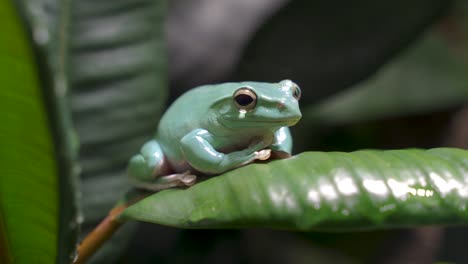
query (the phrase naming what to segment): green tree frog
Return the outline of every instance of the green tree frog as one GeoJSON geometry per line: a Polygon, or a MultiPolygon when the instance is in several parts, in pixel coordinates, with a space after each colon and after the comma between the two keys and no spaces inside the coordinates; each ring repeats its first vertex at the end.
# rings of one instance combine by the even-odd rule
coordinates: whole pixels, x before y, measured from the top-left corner
{"type": "Polygon", "coordinates": [[[180,96],[167,110],[160,121],[155,137],[142,146],[140,153],[131,158],[128,169],[129,176],[136,187],[155,191],[176,186],[190,186],[196,182],[196,174],[213,175],[222,173],[250,163],[256,160],[265,160],[269,158],[272,152],[290,155],[292,148],[292,139],[288,127],[296,124],[301,117],[298,101],[301,95],[300,87],[290,80],[284,80],[278,83],[249,82],[227,83],[201,86],[193,89],[180,96]]]}

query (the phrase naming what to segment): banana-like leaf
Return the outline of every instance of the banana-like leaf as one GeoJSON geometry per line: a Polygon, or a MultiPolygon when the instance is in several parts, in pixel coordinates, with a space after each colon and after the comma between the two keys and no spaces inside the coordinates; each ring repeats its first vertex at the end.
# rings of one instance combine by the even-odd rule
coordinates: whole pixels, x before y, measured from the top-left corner
{"type": "Polygon", "coordinates": [[[401,227],[435,224],[468,224],[468,151],[458,149],[440,148],[428,150],[413,149],[380,151],[376,150],[366,150],[349,153],[335,152],[307,152],[285,160],[274,161],[266,164],[255,164],[240,168],[197,184],[186,190],[176,189],[166,190],[152,195],[127,208],[120,216],[121,221],[133,219],[182,228],[223,228],[264,227],[297,230],[347,230],[401,227]]]}
{"type": "Polygon", "coordinates": [[[71,104],[74,124],[77,129],[80,141],[80,161],[82,168],[83,186],[82,184],[84,215],[86,221],[97,221],[106,214],[113,204],[127,188],[125,171],[129,157],[138,151],[142,144],[152,136],[156,129],[159,116],[162,112],[166,97],[166,61],[162,27],[166,6],[165,1],[145,1],[123,0],[106,2],[89,0],[75,1],[72,6],[74,19],[71,29],[71,40],[70,77],[72,81],[71,104]],[[102,192],[103,185],[114,190],[111,192],[102,192]]]}
{"type": "MultiPolygon", "coordinates": [[[[166,9],[166,1],[154,0],[128,0],[106,1],[83,0],[72,2],[72,20],[70,30],[70,76],[72,89],[71,104],[73,119],[80,141],[80,164],[82,168],[82,182],[81,189],[84,220],[83,229],[85,234],[94,227],[107,213],[128,187],[126,168],[128,160],[155,132],[159,117],[164,108],[167,90],[166,83],[166,57],[163,27],[166,9]]],[[[130,226],[125,226],[94,258],[95,263],[110,262],[120,255],[115,252],[122,252],[122,246],[129,242],[128,238],[122,239],[121,235],[128,235],[130,226]]]]}

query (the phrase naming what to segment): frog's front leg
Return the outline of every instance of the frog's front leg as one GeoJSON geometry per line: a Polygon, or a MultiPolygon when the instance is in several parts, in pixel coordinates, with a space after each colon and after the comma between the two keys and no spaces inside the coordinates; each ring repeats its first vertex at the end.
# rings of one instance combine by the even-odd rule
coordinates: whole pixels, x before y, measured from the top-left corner
{"type": "Polygon", "coordinates": [[[290,131],[288,127],[282,127],[276,131],[274,135],[274,140],[272,145],[270,146],[274,154],[278,158],[286,158],[291,156],[292,150],[292,137],[290,133],[290,131]]]}
{"type": "Polygon", "coordinates": [[[128,173],[131,181],[137,187],[155,191],[178,186],[189,186],[194,184],[197,176],[191,175],[187,172],[182,174],[174,174],[166,175],[170,172],[168,165],[165,163],[164,154],[159,144],[156,140],[152,140],[144,144],[139,154],[135,155],[130,161],[128,169],[128,173]]]}
{"type": "Polygon", "coordinates": [[[184,136],[181,140],[181,150],[183,151],[186,161],[194,168],[199,171],[206,173],[219,174],[247,164],[257,159],[262,160],[268,159],[270,155],[270,149],[263,149],[268,146],[266,143],[261,141],[243,150],[229,153],[223,153],[216,151],[211,144],[215,139],[207,130],[197,129],[184,136]]]}

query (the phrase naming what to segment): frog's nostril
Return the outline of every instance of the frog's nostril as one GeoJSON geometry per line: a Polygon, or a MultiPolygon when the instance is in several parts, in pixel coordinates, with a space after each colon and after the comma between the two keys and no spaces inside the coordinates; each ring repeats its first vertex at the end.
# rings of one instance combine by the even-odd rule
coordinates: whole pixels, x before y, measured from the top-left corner
{"type": "Polygon", "coordinates": [[[277,103],[277,108],[282,109],[286,108],[284,107],[286,106],[282,103],[277,103]]]}

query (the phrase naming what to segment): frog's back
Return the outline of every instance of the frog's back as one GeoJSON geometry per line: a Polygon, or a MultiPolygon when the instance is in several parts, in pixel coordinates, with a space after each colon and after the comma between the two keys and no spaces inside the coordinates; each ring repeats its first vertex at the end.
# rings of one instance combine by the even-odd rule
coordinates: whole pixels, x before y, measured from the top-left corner
{"type": "Polygon", "coordinates": [[[221,85],[205,85],[192,89],[185,93],[172,103],[165,113],[160,121],[158,128],[158,135],[164,136],[168,136],[171,138],[178,135],[182,137],[194,129],[199,128],[201,121],[205,118],[209,111],[211,106],[222,93],[220,90],[221,85]]]}

